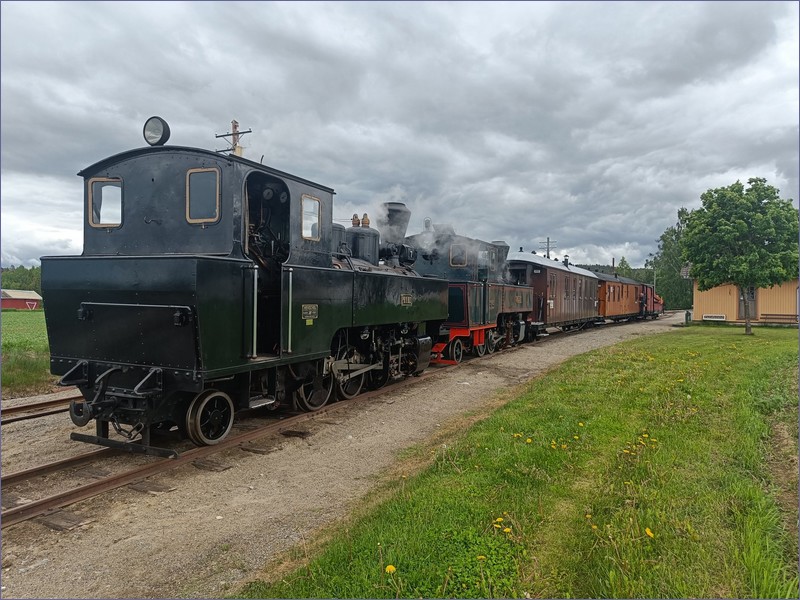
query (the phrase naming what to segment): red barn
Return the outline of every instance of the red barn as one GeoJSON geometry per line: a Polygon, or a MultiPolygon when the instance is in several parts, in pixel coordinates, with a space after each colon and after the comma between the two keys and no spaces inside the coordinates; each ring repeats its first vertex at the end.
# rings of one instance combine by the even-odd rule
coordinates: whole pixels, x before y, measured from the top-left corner
{"type": "Polygon", "coordinates": [[[1,293],[1,303],[2,309],[22,309],[33,310],[41,308],[42,298],[39,294],[33,291],[21,290],[10,290],[4,289],[1,293]]]}

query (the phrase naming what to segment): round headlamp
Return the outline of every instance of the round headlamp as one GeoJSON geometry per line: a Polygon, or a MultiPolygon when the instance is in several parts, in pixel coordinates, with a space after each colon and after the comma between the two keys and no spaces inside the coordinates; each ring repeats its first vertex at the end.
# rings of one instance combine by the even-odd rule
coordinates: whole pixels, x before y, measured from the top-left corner
{"type": "Polygon", "coordinates": [[[146,142],[152,146],[159,146],[165,144],[169,138],[170,134],[169,126],[165,120],[157,116],[153,116],[146,121],[143,130],[143,135],[146,142]]]}

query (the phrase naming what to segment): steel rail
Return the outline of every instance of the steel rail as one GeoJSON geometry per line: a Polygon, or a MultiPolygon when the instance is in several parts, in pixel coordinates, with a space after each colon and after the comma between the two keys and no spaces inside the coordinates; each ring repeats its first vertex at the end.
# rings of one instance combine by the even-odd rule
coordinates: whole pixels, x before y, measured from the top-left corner
{"type": "Polygon", "coordinates": [[[69,409],[67,405],[73,400],[81,399],[83,396],[78,395],[70,397],[5,407],[0,410],[0,423],[3,425],[18,421],[36,418],[68,411],[69,409]]]}
{"type": "Polygon", "coordinates": [[[112,448],[105,448],[100,450],[95,450],[68,458],[8,474],[0,477],[0,487],[9,486],[50,473],[63,470],[70,467],[78,466],[97,459],[119,453],[112,448]]]}

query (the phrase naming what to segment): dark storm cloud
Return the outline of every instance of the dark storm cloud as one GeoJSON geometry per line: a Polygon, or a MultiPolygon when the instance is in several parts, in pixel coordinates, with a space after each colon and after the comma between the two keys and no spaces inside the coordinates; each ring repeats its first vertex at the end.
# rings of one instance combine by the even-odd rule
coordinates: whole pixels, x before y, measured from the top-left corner
{"type": "Polygon", "coordinates": [[[141,123],[154,113],[167,118],[173,131],[171,143],[217,149],[226,145],[212,136],[227,132],[232,117],[254,132],[243,138],[247,157],[336,188],[335,219],[375,211],[381,201],[405,201],[412,211],[409,233],[419,232],[424,217],[454,225],[459,233],[533,249],[549,235],[574,260],[602,262],[625,255],[632,265],[642,264],[661,233],[676,220],[678,207],[696,208],[704,190],[761,175],[797,201],[798,179],[797,5],[789,2],[575,3],[259,3],[94,3],[2,4],[2,89],[3,259],[31,263],[41,253],[60,251],[54,234],[42,238],[29,210],[30,178],[49,176],[48,199],[63,216],[64,239],[80,252],[80,180],[73,174],[104,156],[141,145],[141,123]]]}

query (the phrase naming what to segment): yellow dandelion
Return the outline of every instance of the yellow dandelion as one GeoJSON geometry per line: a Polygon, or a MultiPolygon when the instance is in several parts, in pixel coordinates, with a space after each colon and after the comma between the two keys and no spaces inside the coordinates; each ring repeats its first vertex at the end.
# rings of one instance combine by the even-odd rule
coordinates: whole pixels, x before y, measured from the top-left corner
{"type": "Polygon", "coordinates": [[[504,519],[502,517],[498,517],[495,521],[495,522],[499,523],[503,522],[504,519]]]}
{"type": "Polygon", "coordinates": [[[583,427],[584,425],[584,423],[583,422],[579,422],[578,425],[578,426],[583,427]]]}
{"type": "Polygon", "coordinates": [[[385,571],[388,574],[394,574],[396,571],[396,567],[390,564],[386,566],[385,571]]]}
{"type": "Polygon", "coordinates": [[[626,453],[630,454],[630,450],[626,449],[624,449],[623,452],[626,453]]]}
{"type": "Polygon", "coordinates": [[[486,559],[486,556],[482,555],[478,555],[477,558],[477,560],[482,561],[486,559]]]}
{"type": "Polygon", "coordinates": [[[642,437],[646,438],[650,436],[648,435],[650,434],[644,433],[643,432],[642,437]]]}
{"type": "Polygon", "coordinates": [[[527,445],[528,444],[532,443],[532,439],[531,438],[527,438],[526,441],[527,445]]]}
{"type": "Polygon", "coordinates": [[[594,530],[598,529],[598,526],[596,524],[592,524],[591,527],[594,530]]]}
{"type": "Polygon", "coordinates": [[[500,529],[501,526],[499,524],[495,523],[493,525],[494,528],[499,529],[500,529]]]}
{"type": "Polygon", "coordinates": [[[567,445],[565,444],[561,444],[561,448],[564,449],[566,449],[567,445]]]}
{"type": "Polygon", "coordinates": [[[585,518],[590,519],[592,518],[592,515],[588,513],[585,516],[585,518]]]}
{"type": "Polygon", "coordinates": [[[511,528],[509,527],[507,527],[503,529],[504,534],[505,533],[509,533],[511,532],[511,528]]]}
{"type": "Polygon", "coordinates": [[[575,435],[572,437],[576,440],[579,440],[579,436],[575,435]]]}
{"type": "Polygon", "coordinates": [[[645,531],[646,535],[652,538],[654,538],[654,535],[650,529],[651,528],[646,528],[645,531]]]}
{"type": "Polygon", "coordinates": [[[555,445],[556,443],[557,442],[553,439],[552,441],[551,439],[551,444],[555,445]]]}

